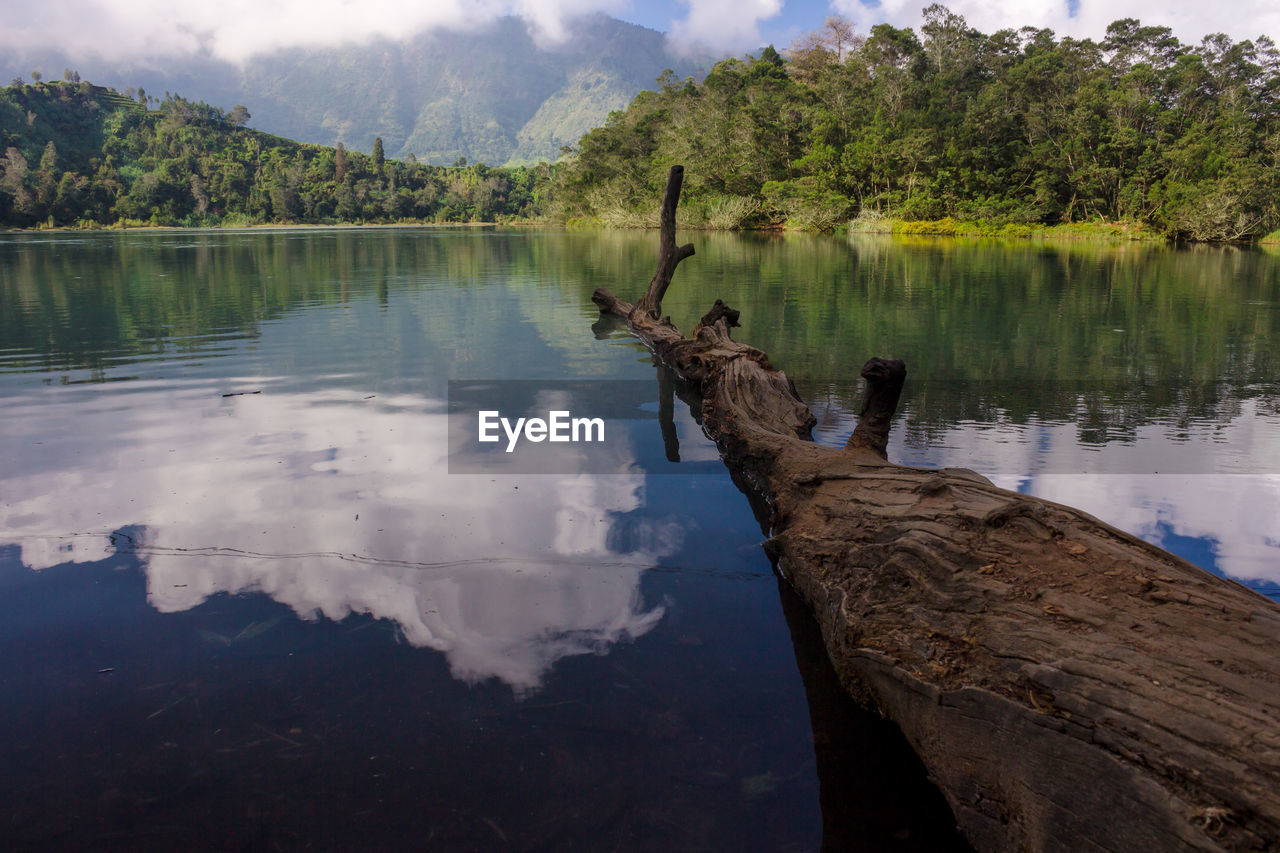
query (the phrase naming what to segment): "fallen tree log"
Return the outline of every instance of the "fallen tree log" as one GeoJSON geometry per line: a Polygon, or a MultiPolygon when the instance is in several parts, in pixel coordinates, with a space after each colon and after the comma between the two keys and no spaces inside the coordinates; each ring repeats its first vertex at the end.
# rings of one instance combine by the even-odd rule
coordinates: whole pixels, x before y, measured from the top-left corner
{"type": "Polygon", "coordinates": [[[738,313],[718,302],[686,339],[660,310],[675,267],[694,250],[675,246],[675,214],[684,171],[672,167],[662,210],[659,270],[636,306],[602,289],[592,297],[602,312],[625,318],[632,332],[701,396],[701,422],[737,480],[766,515],[766,550],[817,618],[829,656],[847,691],[898,724],[950,804],[963,834],[980,850],[1280,850],[1280,605],[1242,586],[1219,577],[1071,507],[1000,489],[970,470],[906,468],[886,461],[889,425],[907,372],[901,361],[873,359],[861,370],[869,389],[857,427],[843,450],[818,446],[810,439],[814,418],[789,379],[759,349],[731,340],[738,313]]]}

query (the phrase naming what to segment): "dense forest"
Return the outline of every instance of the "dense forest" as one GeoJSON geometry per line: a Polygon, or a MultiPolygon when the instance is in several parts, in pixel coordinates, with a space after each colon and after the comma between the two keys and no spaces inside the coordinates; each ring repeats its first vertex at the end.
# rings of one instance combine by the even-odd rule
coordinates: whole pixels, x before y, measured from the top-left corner
{"type": "Polygon", "coordinates": [[[1269,39],[1235,42],[1222,35],[1207,36],[1198,46],[1183,45],[1167,28],[1144,26],[1131,18],[1113,23],[1101,42],[1056,37],[1052,31],[1027,28],[984,35],[940,5],[926,8],[919,33],[882,24],[863,37],[838,17],[795,45],[787,58],[767,47],[758,58],[721,61],[701,82],[669,76],[581,140],[560,178],[557,203],[566,216],[635,223],[652,220],[669,164],[686,164],[686,216],[716,228],[787,221],[793,227],[826,229],[855,218],[854,227],[876,228],[877,220],[941,220],[941,231],[958,219],[1011,227],[1092,222],[1133,222],[1177,238],[1231,241],[1259,237],[1280,226],[1280,53],[1269,39]]]}
{"type": "Polygon", "coordinates": [[[378,139],[371,155],[290,141],[246,128],[249,111],[240,105],[229,112],[168,93],[161,100],[140,92],[135,99],[79,80],[68,70],[63,81],[26,83],[18,81],[0,91],[0,224],[16,226],[217,225],[305,222],[491,221],[540,215],[550,167],[499,169],[462,163],[450,168],[386,159],[378,139]]]}
{"type": "Polygon", "coordinates": [[[512,218],[550,218],[652,226],[669,165],[686,164],[683,224],[714,228],[777,227],[827,231],[848,222],[856,230],[1023,233],[1046,226],[1139,230],[1192,241],[1280,238],[1280,52],[1269,38],[1238,42],[1217,34],[1186,46],[1167,29],[1127,19],[1113,23],[1100,43],[1029,28],[981,34],[942,5],[926,8],[919,32],[880,24],[864,36],[837,17],[781,54],[770,46],[755,57],[720,61],[701,82],[669,73],[581,140],[555,167],[432,166],[387,158],[378,139],[372,155],[294,142],[243,127],[250,115],[243,106],[229,112],[172,95],[130,97],[82,82],[73,71],[57,82],[15,82],[0,92],[0,224],[21,226],[142,224],[197,225],[306,222],[495,221],[512,218]]]}

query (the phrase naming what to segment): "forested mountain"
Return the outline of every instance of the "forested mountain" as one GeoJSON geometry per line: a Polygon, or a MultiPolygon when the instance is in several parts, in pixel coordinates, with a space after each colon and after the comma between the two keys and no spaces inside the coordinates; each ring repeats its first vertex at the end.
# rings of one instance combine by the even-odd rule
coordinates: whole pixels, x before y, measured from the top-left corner
{"type": "MultiPolygon", "coordinates": [[[[1132,222],[1174,237],[1198,240],[1249,240],[1280,229],[1280,53],[1268,38],[1239,42],[1213,35],[1190,47],[1164,28],[1117,20],[1102,41],[1078,40],[1028,28],[981,34],[941,6],[931,6],[919,33],[882,24],[863,37],[837,18],[782,56],[770,46],[754,57],[721,61],[699,82],[670,72],[578,142],[572,157],[552,168],[443,168],[383,156],[410,144],[371,140],[372,156],[283,139],[246,128],[248,109],[226,110],[171,95],[130,97],[77,80],[12,85],[0,91],[0,224],[304,222],[495,219],[514,216],[582,217],[617,224],[650,225],[671,163],[687,165],[682,221],[714,227],[770,226],[827,229],[849,222],[874,229],[881,220],[931,220],[938,231],[964,219],[1013,230],[1064,223],[1132,222]]],[[[512,107],[496,92],[459,76],[430,112],[502,142],[500,125],[478,117],[512,107]]],[[[562,91],[543,112],[560,114],[594,104],[589,85],[582,97],[562,91]]],[[[350,109],[396,113],[396,99],[367,96],[352,95],[350,109]]],[[[270,78],[283,89],[328,86],[318,65],[295,80],[270,78]]],[[[513,52],[494,79],[535,79],[513,52]]],[[[390,93],[402,73],[388,58],[382,79],[390,93]]]]}
{"type": "Polygon", "coordinates": [[[478,30],[427,32],[402,41],[385,40],[334,48],[290,49],[253,57],[242,67],[200,56],[118,63],[52,51],[0,57],[0,80],[27,76],[36,68],[48,79],[60,78],[64,68],[124,92],[140,88],[153,97],[172,93],[224,107],[244,103],[253,114],[253,127],[295,140],[371,152],[374,139],[382,137],[387,155],[446,165],[463,158],[492,165],[556,160],[564,147],[603,122],[610,111],[623,108],[667,67],[685,76],[701,67],[669,55],[663,34],[597,14],[577,20],[570,38],[562,46],[538,47],[522,20],[508,16],[478,30]]]}
{"type": "Polygon", "coordinates": [[[1114,22],[1101,42],[1056,37],[1051,31],[1027,28],[984,35],[936,4],[927,9],[920,32],[880,24],[862,37],[837,18],[795,48],[788,60],[769,47],[757,58],[721,61],[699,83],[670,76],[581,140],[574,159],[561,172],[556,201],[566,214],[624,223],[652,220],[670,163],[685,163],[686,220],[723,226],[788,221],[792,226],[826,228],[860,216],[864,222],[883,216],[907,220],[965,219],[1008,224],[1124,221],[1141,223],[1173,236],[1207,241],[1257,237],[1280,226],[1280,53],[1267,37],[1238,43],[1216,34],[1193,46],[1180,43],[1167,28],[1144,26],[1132,19],[1114,22]]]}
{"type": "Polygon", "coordinates": [[[200,225],[305,222],[485,221],[540,215],[550,167],[491,169],[481,163],[455,169],[387,159],[380,140],[375,140],[372,155],[295,142],[243,127],[249,113],[241,106],[231,111],[170,96],[151,109],[113,90],[72,80],[8,86],[0,90],[0,225],[109,225],[113,224],[200,225]]]}

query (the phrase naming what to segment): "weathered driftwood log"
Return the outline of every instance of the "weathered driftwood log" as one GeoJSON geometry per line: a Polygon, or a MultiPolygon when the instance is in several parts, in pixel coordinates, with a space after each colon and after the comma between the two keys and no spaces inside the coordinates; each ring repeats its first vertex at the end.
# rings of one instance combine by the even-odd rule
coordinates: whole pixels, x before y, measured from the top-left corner
{"type": "Polygon", "coordinates": [[[847,690],[898,723],[948,800],[963,832],[980,850],[1280,850],[1280,606],[1238,584],[1217,577],[1078,510],[1002,489],[969,470],[921,470],[889,463],[884,456],[889,425],[906,372],[901,362],[872,359],[863,370],[869,393],[860,422],[843,451],[819,446],[809,437],[814,418],[786,376],[761,351],[729,338],[733,314],[721,303],[687,339],[659,311],[676,264],[693,250],[674,248],[674,221],[682,170],[674,167],[664,203],[659,271],[636,307],[601,289],[593,295],[601,311],[621,316],[662,361],[700,391],[703,423],[739,483],[760,493],[770,529],[766,549],[818,619],[829,655],[847,690]]]}

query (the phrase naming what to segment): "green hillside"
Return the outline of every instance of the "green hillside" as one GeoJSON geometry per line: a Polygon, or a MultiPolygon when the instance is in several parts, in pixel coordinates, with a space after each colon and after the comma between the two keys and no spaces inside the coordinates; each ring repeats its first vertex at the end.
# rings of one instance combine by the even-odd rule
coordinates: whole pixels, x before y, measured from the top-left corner
{"type": "Polygon", "coordinates": [[[200,56],[118,62],[52,51],[0,57],[0,80],[42,68],[48,77],[72,67],[85,77],[126,91],[137,86],[152,94],[175,93],[227,107],[240,102],[253,111],[253,126],[291,139],[370,152],[375,138],[382,138],[388,155],[449,166],[460,158],[495,165],[556,160],[561,151],[652,84],[663,70],[671,67],[682,76],[695,74],[710,63],[685,61],[668,54],[663,34],[600,15],[580,18],[564,46],[538,47],[521,19],[508,17],[476,30],[428,32],[402,41],[385,40],[334,48],[291,49],[253,57],[242,67],[200,56]]]}
{"type": "Polygon", "coordinates": [[[83,82],[60,81],[52,83],[16,84],[0,89],[0,226],[100,226],[120,224],[182,225],[427,221],[487,221],[540,215],[549,167],[494,169],[478,164],[462,168],[447,168],[385,158],[378,143],[372,155],[292,141],[243,127],[249,116],[242,106],[228,111],[169,95],[154,110],[113,90],[83,82]]]}
{"type": "Polygon", "coordinates": [[[670,163],[686,164],[685,221],[724,227],[785,222],[792,227],[827,229],[859,216],[862,228],[884,228],[884,219],[934,221],[916,228],[953,234],[965,219],[1019,234],[1037,226],[1067,223],[1135,223],[1181,239],[1252,240],[1280,227],[1280,53],[1269,38],[1239,42],[1214,34],[1195,45],[1182,44],[1168,29],[1125,19],[1112,24],[1101,42],[1056,37],[1047,29],[978,33],[962,17],[932,5],[918,31],[878,24],[866,37],[817,32],[787,60],[768,47],[756,59],[721,61],[699,82],[669,78],[580,140],[576,158],[562,169],[557,201],[567,215],[627,224],[651,221],[670,163]]]}

